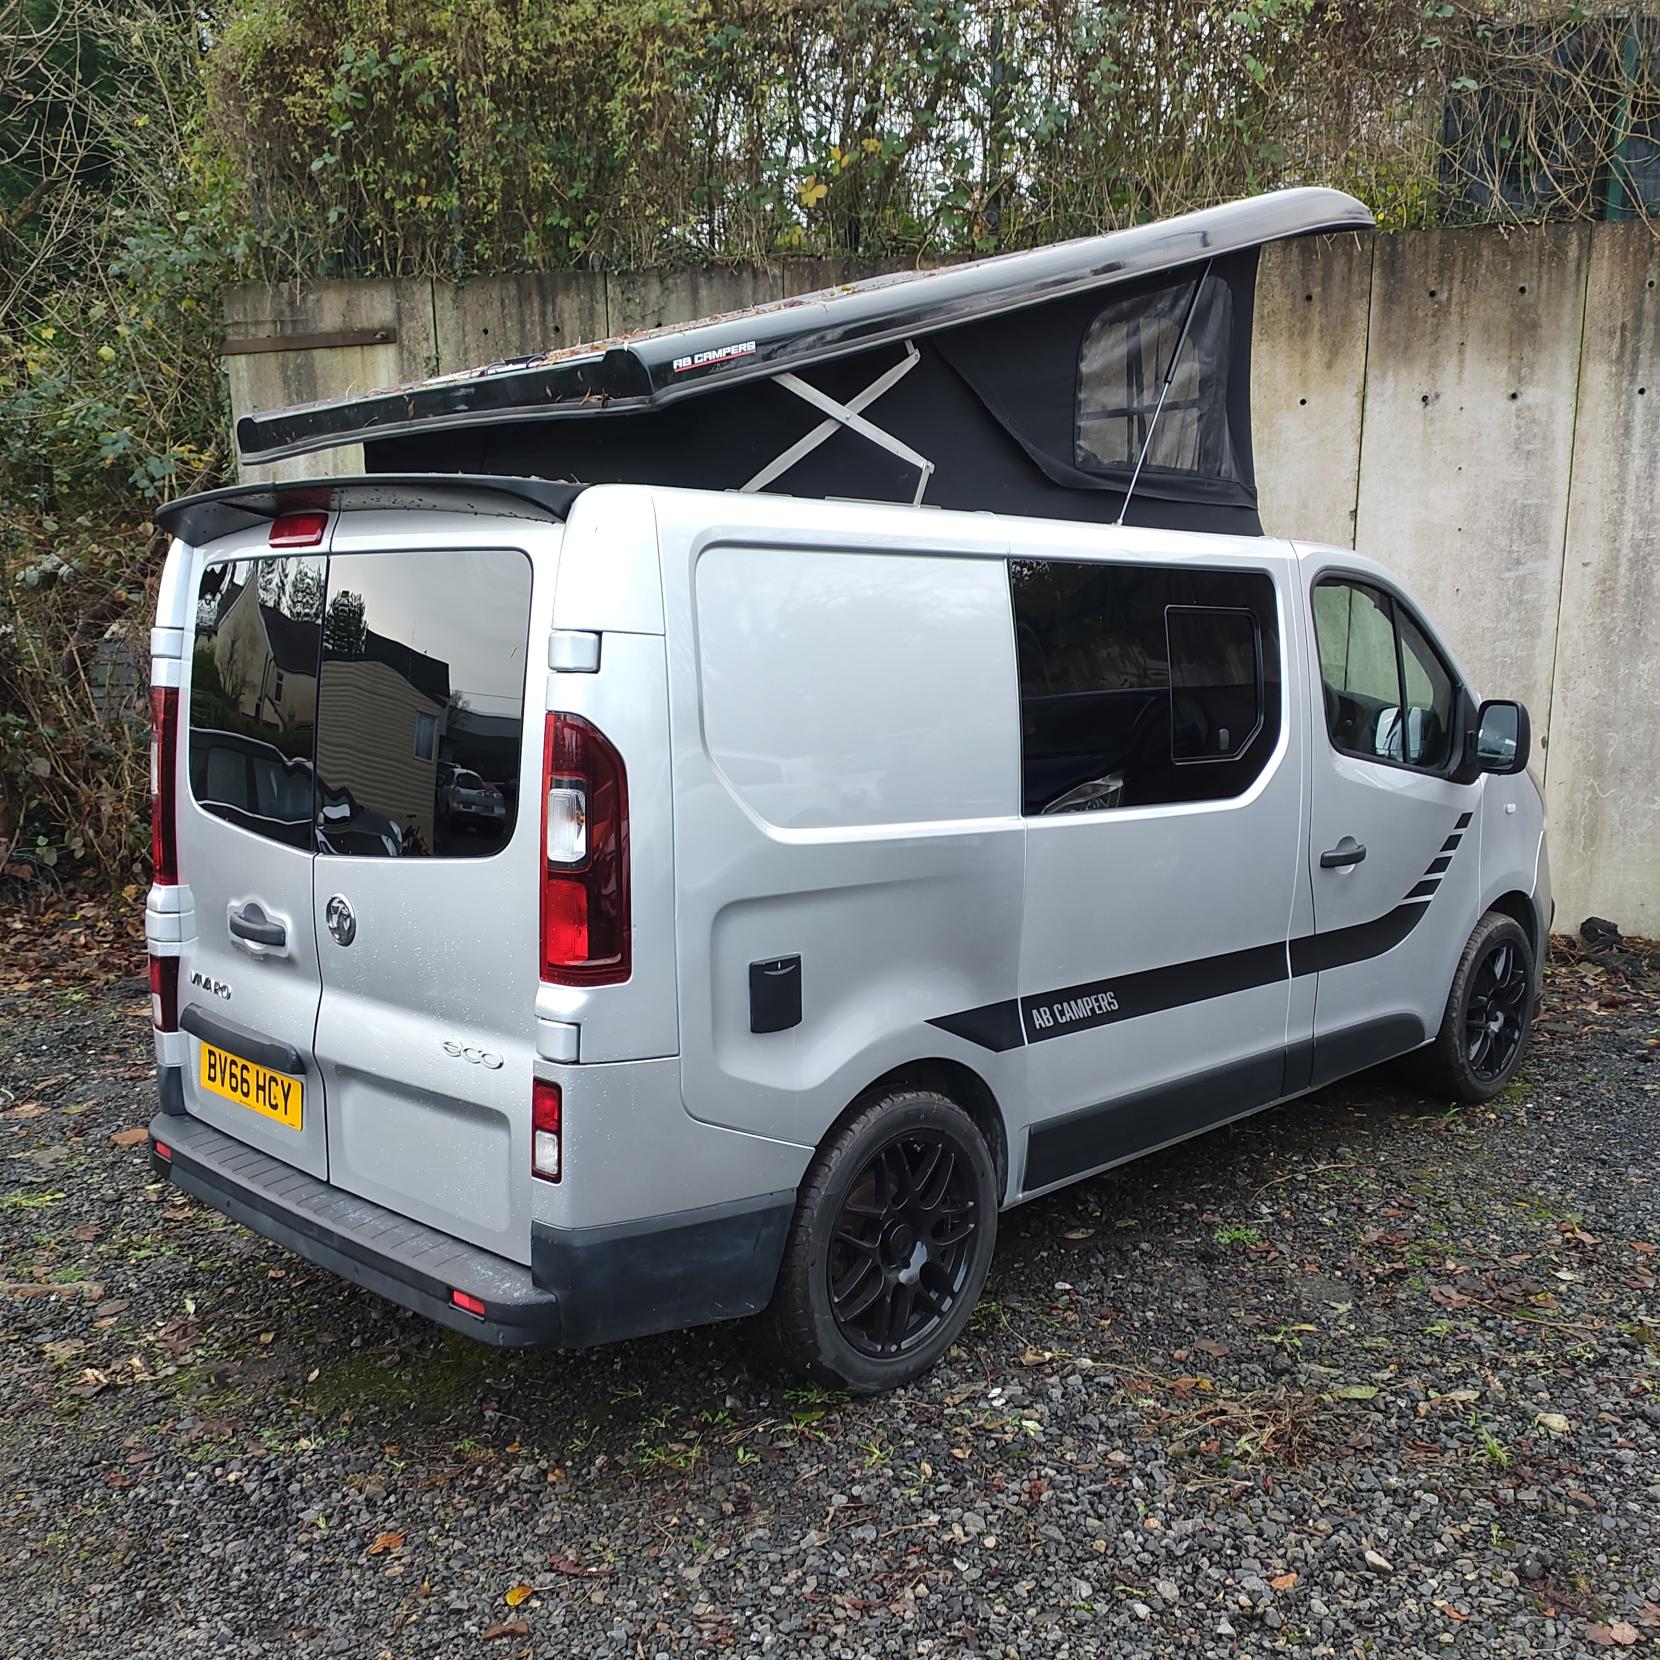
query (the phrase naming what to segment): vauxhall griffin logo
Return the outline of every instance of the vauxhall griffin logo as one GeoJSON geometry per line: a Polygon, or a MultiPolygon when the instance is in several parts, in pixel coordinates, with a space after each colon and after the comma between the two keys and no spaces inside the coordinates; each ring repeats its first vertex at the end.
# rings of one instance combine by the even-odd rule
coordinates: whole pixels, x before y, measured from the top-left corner
{"type": "Polygon", "coordinates": [[[191,985],[201,989],[223,1000],[231,1000],[232,990],[228,983],[207,976],[198,971],[193,971],[190,977],[191,985]]]}

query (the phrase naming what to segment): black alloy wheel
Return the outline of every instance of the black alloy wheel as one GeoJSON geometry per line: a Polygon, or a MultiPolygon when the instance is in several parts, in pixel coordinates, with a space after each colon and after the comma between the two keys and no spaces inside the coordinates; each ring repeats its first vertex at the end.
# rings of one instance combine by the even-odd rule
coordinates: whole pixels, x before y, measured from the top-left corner
{"type": "Polygon", "coordinates": [[[1476,1105],[1492,1100],[1513,1080],[1527,1049],[1537,992],[1535,963],[1529,935],[1512,915],[1493,910],[1482,916],[1464,948],[1449,991],[1440,1028],[1428,1044],[1409,1059],[1424,1087],[1438,1097],[1476,1105]]]}
{"type": "Polygon", "coordinates": [[[826,1260],[830,1304],[838,1329],[854,1348],[875,1359],[904,1355],[928,1344],[960,1302],[973,1260],[978,1207],[973,1172],[951,1139],[938,1131],[923,1130],[895,1137],[869,1156],[842,1201],[826,1260]]]}
{"type": "Polygon", "coordinates": [[[854,1105],[821,1147],[803,1180],[768,1319],[773,1357],[785,1370],[861,1394],[874,1394],[910,1383],[941,1358],[961,1334],[985,1280],[995,1243],[1001,1185],[988,1139],[967,1112],[949,1098],[928,1088],[900,1086],[876,1089],[854,1105]]]}
{"type": "Polygon", "coordinates": [[[1482,958],[1472,981],[1465,1016],[1465,1050],[1472,1076],[1484,1083],[1509,1074],[1524,1040],[1531,989],[1531,971],[1515,941],[1504,939],[1493,945],[1482,958]]]}

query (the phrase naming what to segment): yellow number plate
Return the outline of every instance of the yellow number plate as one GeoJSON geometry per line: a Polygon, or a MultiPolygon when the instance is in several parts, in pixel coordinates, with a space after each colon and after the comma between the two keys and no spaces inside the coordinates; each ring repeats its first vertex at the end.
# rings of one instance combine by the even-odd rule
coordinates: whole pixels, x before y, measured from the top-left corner
{"type": "Polygon", "coordinates": [[[254,1064],[204,1042],[201,1047],[200,1082],[202,1087],[297,1131],[302,1127],[303,1081],[254,1064]]]}

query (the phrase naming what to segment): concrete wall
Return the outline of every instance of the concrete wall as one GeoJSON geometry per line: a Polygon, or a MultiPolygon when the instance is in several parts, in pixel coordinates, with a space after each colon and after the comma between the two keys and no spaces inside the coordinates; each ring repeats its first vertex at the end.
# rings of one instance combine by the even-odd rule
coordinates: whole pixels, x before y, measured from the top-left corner
{"type": "MultiPolygon", "coordinates": [[[[1560,927],[1602,913],[1629,931],[1660,932],[1660,239],[1637,223],[1439,231],[1311,240],[1266,249],[1258,282],[1253,395],[1257,475],[1266,530],[1359,548],[1391,565],[1420,597],[1481,692],[1522,697],[1534,716],[1536,767],[1545,776],[1560,927]]],[[[264,353],[227,358],[235,411],[281,406],[724,311],[870,274],[845,262],[794,261],[763,268],[630,273],[561,272],[460,283],[364,282],[226,291],[228,338],[388,329],[396,340],[369,346],[264,353]]],[[[258,476],[359,470],[356,447],[245,472],[258,476]]]]}

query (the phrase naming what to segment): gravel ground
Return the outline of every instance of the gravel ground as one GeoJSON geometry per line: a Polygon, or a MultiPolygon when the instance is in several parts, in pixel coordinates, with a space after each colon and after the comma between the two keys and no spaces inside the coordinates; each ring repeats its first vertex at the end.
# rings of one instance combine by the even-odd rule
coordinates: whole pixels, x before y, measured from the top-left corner
{"type": "Polygon", "coordinates": [[[1573,1653],[1660,1646],[1660,1020],[1659,985],[1559,959],[1526,1079],[1490,1110],[1437,1109],[1375,1075],[1191,1143],[1006,1216],[986,1299],[958,1350],[922,1385],[877,1402],[782,1389],[751,1371],[745,1329],[725,1326],[578,1355],[501,1355],[407,1317],[151,1182],[139,1135],[152,1101],[144,984],[133,978],[88,991],[38,982],[8,997],[0,1055],[0,1317],[8,1347],[0,1388],[0,1654],[24,1656],[364,1655],[1036,1655],[1573,1653]]]}

